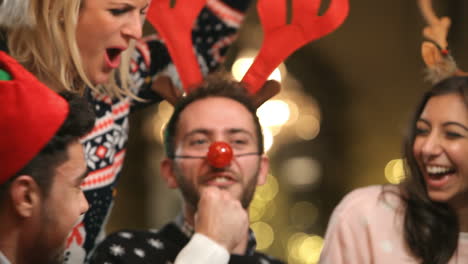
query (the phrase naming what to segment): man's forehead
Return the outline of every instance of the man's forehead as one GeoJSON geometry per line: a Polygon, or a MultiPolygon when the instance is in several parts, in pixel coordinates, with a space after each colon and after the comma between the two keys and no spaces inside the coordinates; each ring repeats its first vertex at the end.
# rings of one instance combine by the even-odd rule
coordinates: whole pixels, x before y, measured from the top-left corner
{"type": "Polygon", "coordinates": [[[67,147],[67,151],[68,159],[61,164],[57,167],[56,172],[64,177],[68,178],[71,180],[73,180],[80,177],[87,172],[87,169],[84,149],[81,143],[77,141],[70,143],[67,147]]]}
{"type": "Polygon", "coordinates": [[[252,115],[244,105],[232,99],[220,97],[211,97],[196,101],[187,106],[182,112],[178,124],[178,133],[190,133],[190,131],[203,129],[209,131],[247,131],[253,133],[255,132],[255,127],[252,115]]]}

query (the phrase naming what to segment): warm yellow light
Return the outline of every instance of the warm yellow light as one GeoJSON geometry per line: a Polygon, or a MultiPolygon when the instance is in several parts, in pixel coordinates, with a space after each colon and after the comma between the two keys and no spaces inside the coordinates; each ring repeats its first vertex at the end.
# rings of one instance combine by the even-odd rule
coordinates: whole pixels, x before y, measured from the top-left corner
{"type": "Polygon", "coordinates": [[[318,184],[322,176],[322,170],[320,162],[310,157],[306,156],[297,156],[289,159],[283,162],[283,166],[281,168],[281,173],[282,177],[285,177],[286,182],[292,186],[299,189],[308,188],[314,185],[318,184]]]}
{"type": "Polygon", "coordinates": [[[277,213],[277,207],[275,202],[274,201],[270,201],[265,208],[265,212],[261,219],[264,221],[269,221],[275,218],[277,213]]]}
{"type": "Polygon", "coordinates": [[[172,115],[174,108],[172,105],[165,100],[161,102],[158,107],[158,116],[167,120],[168,120],[171,115],[172,115]]]}
{"type": "Polygon", "coordinates": [[[262,186],[260,186],[256,189],[255,198],[255,199],[259,199],[265,201],[270,201],[274,199],[278,192],[279,188],[279,186],[276,178],[270,174],[271,175],[268,175],[266,183],[262,186]]]}
{"type": "Polygon", "coordinates": [[[289,117],[288,124],[292,124],[296,123],[299,117],[299,110],[297,105],[294,101],[290,100],[284,100],[284,102],[288,105],[290,114],[289,113],[289,117]]]}
{"type": "Polygon", "coordinates": [[[303,233],[297,233],[292,235],[288,241],[288,246],[287,244],[288,252],[288,263],[303,264],[315,264],[318,262],[323,246],[323,238],[319,236],[315,235],[310,235],[303,233]]]}
{"type": "Polygon", "coordinates": [[[305,239],[307,238],[307,234],[300,232],[302,233],[296,233],[290,236],[289,240],[288,238],[287,248],[288,254],[291,258],[295,259],[299,259],[300,257],[299,252],[300,246],[305,239]]]}
{"type": "Polygon", "coordinates": [[[239,81],[242,80],[243,77],[253,62],[253,58],[238,58],[234,63],[232,67],[232,74],[235,79],[239,81]]]}
{"type": "Polygon", "coordinates": [[[315,138],[319,133],[320,129],[320,123],[318,119],[313,115],[304,115],[299,118],[297,123],[296,124],[296,133],[298,137],[304,140],[311,140],[315,138]]]}
{"type": "Polygon", "coordinates": [[[263,134],[264,140],[264,148],[265,152],[268,152],[271,148],[274,142],[274,137],[270,129],[266,127],[262,127],[263,134]]]}
{"type": "Polygon", "coordinates": [[[258,250],[262,250],[266,249],[271,246],[274,240],[274,234],[273,230],[270,225],[264,222],[257,222],[253,224],[252,223],[251,228],[255,234],[257,241],[257,248],[258,250]]]}
{"type": "Polygon", "coordinates": [[[154,115],[151,123],[152,129],[151,129],[153,136],[157,141],[162,142],[163,140],[163,130],[166,124],[173,112],[173,106],[168,103],[169,102],[163,101],[159,104],[158,108],[157,115],[154,115]]]}
{"type": "Polygon", "coordinates": [[[268,78],[268,80],[275,80],[279,82],[283,81],[282,80],[281,72],[280,72],[279,68],[276,68],[270,75],[268,78]]]}
{"type": "Polygon", "coordinates": [[[302,261],[303,263],[310,264],[314,264],[318,262],[323,246],[323,239],[319,236],[314,236],[316,235],[308,237],[304,239],[299,247],[299,257],[302,261]]]}
{"type": "Polygon", "coordinates": [[[401,159],[394,159],[387,163],[386,167],[385,168],[385,176],[388,182],[393,184],[397,184],[404,180],[405,179],[404,164],[403,160],[401,159]]]}
{"type": "Polygon", "coordinates": [[[250,222],[254,222],[258,221],[262,218],[265,213],[266,207],[267,202],[257,199],[254,198],[250,204],[249,209],[249,218],[250,222]]]}
{"type": "MultiPolygon", "coordinates": [[[[243,57],[238,59],[234,62],[234,63],[232,67],[232,74],[235,79],[239,81],[243,78],[252,64],[255,58],[251,57],[243,57]]],[[[275,80],[279,82],[283,81],[282,80],[281,72],[279,68],[276,68],[270,75],[267,80],[275,80]]]]}
{"type": "Polygon", "coordinates": [[[267,127],[284,125],[288,121],[290,116],[290,112],[289,105],[285,102],[281,100],[270,100],[265,102],[262,106],[258,108],[257,113],[257,117],[258,115],[261,125],[267,127]]]}

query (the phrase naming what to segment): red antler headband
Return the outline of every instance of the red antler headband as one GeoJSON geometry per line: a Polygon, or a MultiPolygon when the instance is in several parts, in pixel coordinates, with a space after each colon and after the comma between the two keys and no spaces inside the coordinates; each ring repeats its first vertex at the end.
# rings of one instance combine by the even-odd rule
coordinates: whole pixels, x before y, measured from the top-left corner
{"type": "MultiPolygon", "coordinates": [[[[291,24],[286,24],[286,0],[258,0],[257,7],[265,35],[261,49],[254,62],[242,80],[251,94],[255,94],[259,90],[276,67],[296,50],[308,43],[332,32],[343,23],[349,11],[349,5],[348,0],[332,0],[326,13],[321,16],[317,15],[321,0],[293,0],[293,16],[291,24]]],[[[184,89],[188,92],[203,80],[196,56],[192,46],[191,31],[196,18],[207,0],[178,0],[173,8],[170,7],[170,0],[153,0],[147,14],[147,18],[157,30],[166,43],[170,54],[181,78],[184,89]]]]}
{"type": "Polygon", "coordinates": [[[60,127],[68,114],[69,108],[67,102],[61,97],[43,84],[30,73],[23,68],[20,64],[3,52],[0,52],[0,68],[4,71],[3,78],[0,82],[0,182],[1,185],[26,165],[49,141],[60,127]]]}
{"type": "Polygon", "coordinates": [[[192,44],[192,28],[197,17],[206,3],[206,0],[178,0],[173,8],[170,7],[170,0],[152,0],[151,4],[148,11],[147,16],[148,21],[153,25],[164,40],[173,61],[177,69],[184,88],[189,93],[191,87],[202,82],[203,78],[192,44]]]}

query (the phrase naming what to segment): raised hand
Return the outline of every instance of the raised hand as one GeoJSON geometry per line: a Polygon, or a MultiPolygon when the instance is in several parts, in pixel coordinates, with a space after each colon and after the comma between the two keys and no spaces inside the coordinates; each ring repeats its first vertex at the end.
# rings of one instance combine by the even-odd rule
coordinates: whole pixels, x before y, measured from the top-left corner
{"type": "Polygon", "coordinates": [[[195,216],[195,231],[208,237],[224,247],[231,253],[244,254],[248,238],[248,231],[249,221],[247,212],[238,200],[232,197],[230,193],[215,187],[207,187],[202,190],[201,196],[198,205],[198,210],[195,216]]]}

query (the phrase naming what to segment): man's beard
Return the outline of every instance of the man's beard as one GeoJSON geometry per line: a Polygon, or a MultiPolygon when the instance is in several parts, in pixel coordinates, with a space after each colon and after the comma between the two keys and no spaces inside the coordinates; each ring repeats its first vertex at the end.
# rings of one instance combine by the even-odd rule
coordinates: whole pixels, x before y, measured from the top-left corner
{"type": "Polygon", "coordinates": [[[65,236],[63,243],[59,245],[50,245],[49,241],[49,237],[51,230],[56,224],[54,220],[49,216],[54,215],[45,207],[43,206],[41,216],[41,224],[42,228],[37,235],[35,245],[37,245],[35,250],[37,254],[36,259],[33,263],[42,264],[63,264],[65,256],[65,236]]]}
{"type": "Polygon", "coordinates": [[[47,241],[47,237],[46,230],[42,229],[39,234],[34,245],[38,245],[33,249],[32,256],[33,262],[30,263],[41,264],[63,264],[65,256],[64,257],[65,251],[65,242],[62,246],[51,248],[43,243],[47,241]]]}
{"type": "Polygon", "coordinates": [[[31,21],[29,13],[29,5],[30,0],[0,0],[0,27],[11,28],[18,26],[30,25],[31,21]]]}
{"type": "MultiPolygon", "coordinates": [[[[192,183],[186,180],[186,177],[182,173],[180,169],[176,166],[174,172],[176,176],[178,182],[179,188],[182,194],[185,203],[189,205],[197,211],[197,206],[200,199],[200,193],[192,183]]],[[[254,174],[246,184],[242,190],[239,199],[244,209],[248,209],[249,206],[253,198],[255,191],[257,183],[258,176],[260,169],[259,165],[254,174]]],[[[219,169],[213,168],[213,170],[225,170],[223,169],[219,169]]],[[[238,177],[239,180],[241,177],[238,177]]]]}

